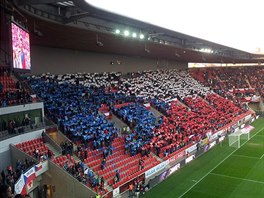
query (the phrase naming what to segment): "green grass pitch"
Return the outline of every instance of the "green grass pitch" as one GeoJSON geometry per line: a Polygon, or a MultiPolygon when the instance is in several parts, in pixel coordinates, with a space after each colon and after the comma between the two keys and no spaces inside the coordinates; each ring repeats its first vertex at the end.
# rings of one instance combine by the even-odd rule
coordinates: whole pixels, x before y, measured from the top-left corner
{"type": "Polygon", "coordinates": [[[174,198],[178,197],[187,198],[264,198],[264,119],[260,118],[252,124],[255,128],[251,133],[249,141],[241,142],[241,147],[238,149],[229,147],[227,138],[223,141],[222,145],[217,145],[205,154],[190,163],[147,192],[143,197],[146,198],[174,198]]]}

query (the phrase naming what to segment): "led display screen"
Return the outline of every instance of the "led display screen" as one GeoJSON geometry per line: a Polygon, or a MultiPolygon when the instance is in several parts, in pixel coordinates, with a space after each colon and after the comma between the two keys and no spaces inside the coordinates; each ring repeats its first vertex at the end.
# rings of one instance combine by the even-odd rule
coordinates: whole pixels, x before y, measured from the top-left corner
{"type": "Polygon", "coordinates": [[[30,44],[29,33],[14,23],[11,24],[12,40],[12,44],[13,64],[13,68],[16,69],[20,69],[29,70],[31,69],[30,52],[30,44]]]}

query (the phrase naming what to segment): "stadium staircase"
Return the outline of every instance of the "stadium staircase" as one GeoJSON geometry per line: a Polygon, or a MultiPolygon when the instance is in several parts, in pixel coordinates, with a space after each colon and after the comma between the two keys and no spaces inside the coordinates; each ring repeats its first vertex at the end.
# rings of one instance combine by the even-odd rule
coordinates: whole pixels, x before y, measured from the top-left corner
{"type": "Polygon", "coordinates": [[[182,102],[183,101],[178,100],[177,99],[177,103],[180,105],[186,107],[190,112],[191,108],[187,105],[182,102]]]}
{"type": "Polygon", "coordinates": [[[57,157],[61,155],[62,154],[49,143],[47,142],[43,143],[53,152],[55,158],[56,157],[57,157]]]}
{"type": "Polygon", "coordinates": [[[110,121],[113,122],[116,128],[119,129],[119,130],[122,134],[123,131],[124,126],[125,127],[128,127],[128,125],[126,124],[112,113],[110,121]]]}
{"type": "Polygon", "coordinates": [[[203,101],[210,106],[212,106],[212,107],[214,106],[210,105],[209,101],[200,96],[198,97],[202,99],[202,101],[203,101]]]}
{"type": "Polygon", "coordinates": [[[150,111],[153,113],[156,118],[163,116],[165,116],[163,114],[153,107],[150,107],[150,111]]]}
{"type": "Polygon", "coordinates": [[[246,79],[245,79],[250,89],[252,88],[252,87],[247,77],[246,79]]]}

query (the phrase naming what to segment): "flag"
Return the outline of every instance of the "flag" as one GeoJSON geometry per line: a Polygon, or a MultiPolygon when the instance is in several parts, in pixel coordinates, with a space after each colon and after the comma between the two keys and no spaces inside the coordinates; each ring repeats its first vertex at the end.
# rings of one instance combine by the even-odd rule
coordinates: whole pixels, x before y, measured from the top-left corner
{"type": "Polygon", "coordinates": [[[39,165],[35,165],[35,172],[37,172],[41,170],[42,168],[42,164],[37,164],[39,165]]]}
{"type": "Polygon", "coordinates": [[[25,183],[24,176],[23,173],[15,184],[15,188],[14,191],[15,189],[15,194],[22,194],[22,195],[27,193],[25,183]]]}
{"type": "Polygon", "coordinates": [[[32,181],[36,178],[35,170],[35,166],[31,168],[24,174],[24,178],[25,184],[27,184],[32,181]]]}

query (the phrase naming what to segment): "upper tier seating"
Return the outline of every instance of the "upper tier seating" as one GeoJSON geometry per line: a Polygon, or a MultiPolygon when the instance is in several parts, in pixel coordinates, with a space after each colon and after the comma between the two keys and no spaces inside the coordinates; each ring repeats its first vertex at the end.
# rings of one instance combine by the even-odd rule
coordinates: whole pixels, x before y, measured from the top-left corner
{"type": "Polygon", "coordinates": [[[5,72],[7,71],[3,72],[0,72],[0,107],[6,107],[12,105],[23,104],[32,102],[32,100],[28,92],[22,87],[20,82],[19,81],[15,82],[15,80],[10,76],[9,72],[5,72]]]}
{"type": "Polygon", "coordinates": [[[204,84],[204,85],[209,86],[219,94],[221,95],[223,92],[227,92],[230,90],[236,90],[243,89],[243,92],[237,92],[236,96],[239,98],[255,95],[259,95],[263,96],[264,80],[263,81],[264,68],[260,66],[250,66],[248,67],[236,67],[214,68],[192,69],[190,72],[192,76],[204,84]],[[256,91],[245,92],[244,89],[249,90],[254,90],[256,91]]]}
{"type": "Polygon", "coordinates": [[[51,158],[53,157],[53,153],[44,143],[42,139],[43,138],[38,138],[36,139],[35,139],[20,143],[16,145],[17,148],[25,152],[33,157],[34,157],[39,160],[42,160],[44,156],[44,159],[51,158]]]}

